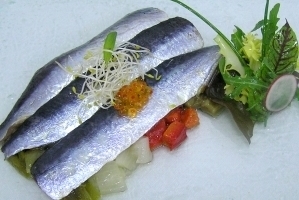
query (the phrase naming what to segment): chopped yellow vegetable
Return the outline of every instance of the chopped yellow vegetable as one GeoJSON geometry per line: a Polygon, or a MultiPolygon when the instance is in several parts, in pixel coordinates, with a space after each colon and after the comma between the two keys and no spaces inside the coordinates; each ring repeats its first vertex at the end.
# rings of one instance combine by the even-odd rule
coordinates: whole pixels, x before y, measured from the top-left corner
{"type": "Polygon", "coordinates": [[[260,65],[260,61],[259,60],[261,56],[261,54],[262,40],[255,37],[257,36],[251,33],[247,33],[243,39],[243,43],[244,45],[242,49],[246,57],[249,61],[249,65],[250,67],[253,71],[257,71],[260,65]]]}

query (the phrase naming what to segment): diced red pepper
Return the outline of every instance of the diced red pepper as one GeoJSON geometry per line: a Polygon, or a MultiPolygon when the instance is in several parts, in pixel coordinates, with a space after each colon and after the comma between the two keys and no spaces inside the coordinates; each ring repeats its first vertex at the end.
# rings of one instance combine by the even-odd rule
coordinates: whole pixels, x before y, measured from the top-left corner
{"type": "Polygon", "coordinates": [[[164,117],[167,124],[169,124],[175,121],[181,121],[181,115],[182,109],[181,107],[177,107],[172,110],[164,117]]]}
{"type": "Polygon", "coordinates": [[[162,145],[162,138],[163,134],[165,131],[167,127],[166,128],[166,123],[164,118],[163,118],[157,122],[145,135],[146,136],[149,138],[149,143],[151,151],[152,151],[158,147],[162,145]]]}
{"type": "Polygon", "coordinates": [[[171,150],[172,150],[179,146],[187,137],[186,132],[187,128],[185,127],[184,123],[178,121],[174,121],[174,122],[170,124],[166,130],[163,135],[163,144],[169,148],[171,150]]]}
{"type": "Polygon", "coordinates": [[[199,118],[198,116],[198,112],[193,108],[185,108],[182,112],[181,119],[183,123],[184,123],[187,128],[188,129],[192,128],[200,124],[199,118]]]}

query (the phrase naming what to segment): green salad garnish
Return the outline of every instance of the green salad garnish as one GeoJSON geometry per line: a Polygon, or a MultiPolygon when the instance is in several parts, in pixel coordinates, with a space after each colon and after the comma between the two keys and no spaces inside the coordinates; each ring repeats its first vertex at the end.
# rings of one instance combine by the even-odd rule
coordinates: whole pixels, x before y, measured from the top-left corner
{"type": "Polygon", "coordinates": [[[185,4],[178,0],[171,0],[186,8],[200,18],[214,30],[218,34],[215,39],[220,48],[220,52],[223,56],[219,63],[219,70],[224,80],[225,84],[224,88],[225,98],[240,102],[243,104],[249,114],[250,119],[254,122],[262,122],[266,123],[268,117],[274,110],[277,111],[284,109],[295,96],[299,99],[299,94],[296,82],[293,75],[299,63],[298,52],[298,43],[296,35],[287,20],[279,30],[278,25],[279,20],[278,15],[280,5],[278,2],[269,12],[269,0],[266,1],[264,18],[257,23],[250,33],[245,34],[240,27],[236,26],[230,40],[210,22],[200,14],[185,4]],[[286,95],[286,90],[291,92],[286,95]],[[271,101],[271,105],[266,103],[271,101]],[[290,76],[282,76],[284,75],[292,75],[290,76]],[[274,104],[276,107],[272,107],[274,104]]]}

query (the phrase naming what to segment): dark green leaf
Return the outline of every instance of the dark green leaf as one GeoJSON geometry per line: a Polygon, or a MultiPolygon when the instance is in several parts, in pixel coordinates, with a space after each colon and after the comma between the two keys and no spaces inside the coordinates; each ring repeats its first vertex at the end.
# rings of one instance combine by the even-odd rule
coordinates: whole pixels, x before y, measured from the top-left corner
{"type": "Polygon", "coordinates": [[[253,135],[254,122],[251,120],[250,115],[243,104],[239,102],[233,101],[226,101],[228,102],[222,101],[223,105],[229,110],[233,117],[235,122],[249,143],[250,145],[251,141],[252,140],[250,140],[253,135]]]}
{"type": "Polygon", "coordinates": [[[271,9],[268,22],[269,28],[272,30],[277,30],[278,28],[277,24],[279,20],[279,18],[277,16],[279,11],[280,5],[278,2],[277,5],[276,3],[272,9],[271,9]]]}
{"type": "Polygon", "coordinates": [[[237,102],[233,100],[227,100],[225,97],[223,86],[222,84],[212,84],[206,91],[206,95],[210,98],[215,102],[221,105],[222,105],[228,109],[232,115],[233,118],[238,127],[245,137],[249,143],[250,145],[250,140],[253,135],[253,131],[254,123],[250,117],[250,115],[243,104],[239,102],[237,102]]]}
{"type": "Polygon", "coordinates": [[[256,76],[257,76],[259,80],[261,80],[269,84],[271,84],[271,83],[276,77],[277,76],[274,71],[271,67],[271,65],[269,61],[268,57],[264,57],[263,61],[262,59],[262,64],[260,68],[258,70],[256,74],[256,76]]]}
{"type": "Polygon", "coordinates": [[[296,67],[298,54],[298,42],[295,34],[291,27],[289,25],[287,21],[286,23],[274,36],[271,42],[267,57],[268,59],[268,67],[278,75],[280,74],[289,73],[293,73],[296,67]]]}
{"type": "Polygon", "coordinates": [[[270,12],[269,17],[269,19],[264,19],[264,23],[265,23],[262,29],[263,36],[262,45],[262,57],[265,57],[266,53],[268,50],[272,39],[275,34],[275,33],[278,28],[277,24],[279,20],[279,18],[277,17],[280,5],[278,2],[272,9],[270,12]]]}
{"type": "Polygon", "coordinates": [[[232,34],[231,35],[231,40],[233,43],[237,51],[240,52],[241,48],[244,46],[243,43],[243,39],[245,35],[245,34],[239,27],[235,26],[236,30],[236,32],[232,34]]]}
{"type": "Polygon", "coordinates": [[[260,90],[253,89],[251,88],[247,88],[248,93],[249,93],[248,97],[247,101],[248,99],[247,105],[248,103],[248,107],[247,109],[250,114],[252,120],[256,122],[264,122],[266,121],[269,114],[263,105],[264,100],[266,92],[266,89],[260,90]]]}
{"type": "Polygon", "coordinates": [[[251,31],[252,32],[253,32],[264,26],[264,20],[260,20],[251,31]]]}
{"type": "Polygon", "coordinates": [[[242,91],[247,93],[247,101],[246,105],[250,114],[252,120],[255,121],[266,121],[268,114],[266,110],[263,105],[264,95],[266,93],[268,86],[268,84],[262,80],[258,80],[255,76],[251,76],[241,77],[237,76],[233,77],[229,75],[226,73],[222,73],[223,79],[224,79],[226,84],[233,86],[234,86],[234,89],[231,94],[227,95],[232,99],[238,98],[242,95],[242,91]]]}

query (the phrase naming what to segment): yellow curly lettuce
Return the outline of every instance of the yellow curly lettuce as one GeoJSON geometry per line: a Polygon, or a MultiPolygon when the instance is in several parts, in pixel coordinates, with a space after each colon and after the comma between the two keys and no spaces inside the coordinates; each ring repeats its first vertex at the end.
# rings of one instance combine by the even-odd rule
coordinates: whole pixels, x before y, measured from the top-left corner
{"type": "MultiPolygon", "coordinates": [[[[248,99],[248,93],[246,89],[243,89],[240,94],[239,96],[234,97],[234,100],[242,102],[245,105],[247,103],[248,99]]],[[[229,95],[234,91],[235,87],[236,86],[230,85],[227,84],[224,88],[225,90],[225,95],[229,95]]]]}
{"type": "Polygon", "coordinates": [[[260,62],[261,53],[262,45],[262,40],[255,37],[257,36],[251,33],[247,33],[243,39],[243,45],[244,45],[241,50],[244,54],[246,59],[247,58],[249,62],[249,66],[255,73],[259,67],[261,63],[260,62]]]}

